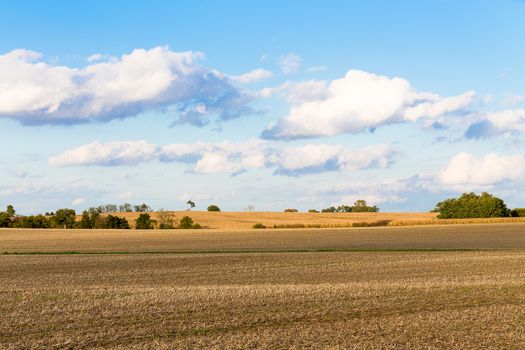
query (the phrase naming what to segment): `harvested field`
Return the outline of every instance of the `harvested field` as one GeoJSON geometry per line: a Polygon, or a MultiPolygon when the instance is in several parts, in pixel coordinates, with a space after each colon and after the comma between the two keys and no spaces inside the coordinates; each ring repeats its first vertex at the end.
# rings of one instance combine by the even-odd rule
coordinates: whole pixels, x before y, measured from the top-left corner
{"type": "Polygon", "coordinates": [[[352,252],[282,253],[104,255],[0,256],[0,313],[0,348],[111,348],[115,349],[146,348],[263,348],[270,349],[293,348],[459,348],[516,348],[525,347],[525,252],[485,252],[352,252]]]}
{"type": "Polygon", "coordinates": [[[256,230],[240,231],[208,230],[186,231],[0,230],[0,252],[23,253],[19,255],[0,254],[0,348],[13,349],[38,348],[181,349],[286,349],[290,348],[359,349],[501,349],[520,349],[525,347],[525,224],[492,224],[487,225],[396,227],[308,230],[256,230]]]}
{"type": "Polygon", "coordinates": [[[0,229],[0,253],[63,252],[90,252],[95,253],[106,252],[231,252],[254,251],[297,251],[320,250],[388,250],[433,249],[525,249],[525,223],[507,224],[456,225],[432,226],[352,228],[338,229],[323,229],[245,230],[236,231],[224,230],[50,230],[28,229],[0,229]]]}

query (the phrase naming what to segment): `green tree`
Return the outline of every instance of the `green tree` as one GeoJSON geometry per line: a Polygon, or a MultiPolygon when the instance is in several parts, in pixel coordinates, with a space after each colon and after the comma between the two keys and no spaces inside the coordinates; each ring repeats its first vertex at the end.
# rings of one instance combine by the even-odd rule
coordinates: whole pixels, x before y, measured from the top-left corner
{"type": "Polygon", "coordinates": [[[12,226],[18,228],[50,228],[50,220],[43,215],[39,214],[35,215],[18,217],[12,222],[12,226]]]}
{"type": "Polygon", "coordinates": [[[62,228],[66,229],[75,227],[76,213],[74,209],[64,208],[66,209],[60,209],[56,211],[54,217],[53,215],[50,220],[52,228],[62,228]]]}
{"type": "Polygon", "coordinates": [[[13,217],[16,215],[16,212],[13,206],[14,205],[8,205],[7,208],[6,212],[8,216],[12,218],[13,217]]]}
{"type": "Polygon", "coordinates": [[[207,211],[219,212],[221,211],[219,207],[216,205],[210,205],[209,207],[208,205],[207,211]]]}
{"type": "Polygon", "coordinates": [[[195,203],[193,201],[189,200],[188,199],[187,204],[189,207],[188,211],[189,210],[190,210],[194,208],[195,207],[195,203]]]}
{"type": "Polygon", "coordinates": [[[150,215],[146,213],[141,213],[136,220],[136,229],[153,229],[154,227],[154,221],[152,220],[151,219],[150,215]]]}
{"type": "Polygon", "coordinates": [[[11,223],[11,219],[9,216],[6,212],[0,212],[0,228],[5,228],[9,227],[11,223]]]}
{"type": "Polygon", "coordinates": [[[110,215],[108,215],[105,219],[105,225],[107,229],[130,229],[130,227],[128,222],[126,218],[110,215]]]}
{"type": "Polygon", "coordinates": [[[438,218],[446,219],[453,218],[480,218],[503,217],[507,217],[511,215],[511,211],[507,207],[503,200],[485,192],[480,195],[471,192],[469,193],[463,193],[460,197],[448,199],[438,203],[433,211],[438,212],[438,218]]]}
{"type": "Polygon", "coordinates": [[[183,229],[196,229],[201,228],[201,224],[200,226],[199,224],[194,222],[192,218],[188,216],[184,216],[184,217],[180,219],[179,223],[178,228],[183,229]]]}

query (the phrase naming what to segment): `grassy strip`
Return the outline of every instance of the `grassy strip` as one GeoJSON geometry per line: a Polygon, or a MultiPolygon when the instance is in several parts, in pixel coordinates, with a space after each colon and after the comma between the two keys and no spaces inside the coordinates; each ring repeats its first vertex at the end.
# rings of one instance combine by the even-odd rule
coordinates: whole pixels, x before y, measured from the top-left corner
{"type": "Polygon", "coordinates": [[[43,251],[25,252],[4,252],[0,254],[5,256],[14,255],[63,255],[137,255],[170,254],[234,254],[257,253],[304,253],[327,252],[472,252],[495,251],[512,251],[517,249],[499,248],[411,248],[389,249],[331,249],[300,249],[278,250],[227,250],[183,251],[114,251],[104,252],[88,251],[84,252],[80,251],[65,251],[47,252],[43,251]]]}

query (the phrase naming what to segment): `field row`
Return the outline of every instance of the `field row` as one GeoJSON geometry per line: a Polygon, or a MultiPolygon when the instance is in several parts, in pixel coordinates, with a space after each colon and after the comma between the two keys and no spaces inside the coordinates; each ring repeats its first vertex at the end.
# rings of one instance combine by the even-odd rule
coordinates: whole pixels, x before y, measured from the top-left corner
{"type": "Polygon", "coordinates": [[[320,250],[395,250],[434,249],[525,249],[525,223],[507,224],[458,225],[430,226],[350,228],[344,229],[324,229],[246,230],[242,231],[220,230],[51,230],[26,229],[0,229],[0,253],[63,252],[228,252],[251,251],[297,251],[320,250]]]}
{"type": "Polygon", "coordinates": [[[521,251],[478,252],[354,252],[202,254],[0,256],[0,348],[96,348],[133,349],[152,348],[163,349],[182,348],[239,349],[251,348],[274,349],[302,348],[357,349],[443,348],[472,349],[525,348],[525,253],[521,251]]]}

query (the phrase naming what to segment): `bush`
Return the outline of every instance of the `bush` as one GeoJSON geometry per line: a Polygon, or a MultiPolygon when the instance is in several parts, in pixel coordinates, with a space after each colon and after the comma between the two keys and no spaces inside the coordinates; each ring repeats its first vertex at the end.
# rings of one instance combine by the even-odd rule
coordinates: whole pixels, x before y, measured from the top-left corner
{"type": "Polygon", "coordinates": [[[130,229],[129,223],[128,222],[126,218],[109,215],[105,218],[105,228],[110,229],[130,229]]]}
{"type": "Polygon", "coordinates": [[[446,200],[438,203],[434,211],[439,213],[437,217],[441,219],[457,218],[482,218],[507,217],[511,215],[511,211],[507,207],[504,201],[484,191],[480,196],[472,192],[463,194],[459,197],[446,200]]]}
{"type": "Polygon", "coordinates": [[[289,209],[285,209],[284,212],[298,212],[298,210],[293,208],[287,208],[289,209]]]}
{"type": "Polygon", "coordinates": [[[176,218],[172,211],[166,211],[162,209],[161,209],[157,212],[158,222],[158,228],[161,229],[173,229],[175,226],[176,218]]]}
{"type": "Polygon", "coordinates": [[[256,229],[264,229],[267,227],[261,223],[257,223],[253,225],[253,228],[256,229]]]}
{"type": "Polygon", "coordinates": [[[154,220],[151,220],[151,219],[150,215],[146,213],[141,213],[136,220],[136,229],[153,229],[154,227],[154,220]]]}
{"type": "Polygon", "coordinates": [[[525,217],[525,208],[517,208],[513,210],[511,216],[518,217],[525,217]]]}
{"type": "Polygon", "coordinates": [[[216,205],[210,205],[209,207],[208,205],[207,211],[219,212],[221,211],[219,207],[216,205]]]}
{"type": "Polygon", "coordinates": [[[184,216],[184,217],[180,219],[179,223],[178,228],[183,229],[199,229],[203,227],[199,224],[194,222],[192,218],[188,216],[184,216]]]}
{"type": "Polygon", "coordinates": [[[319,213],[319,211],[315,209],[310,209],[309,208],[308,213],[319,213]]]}

